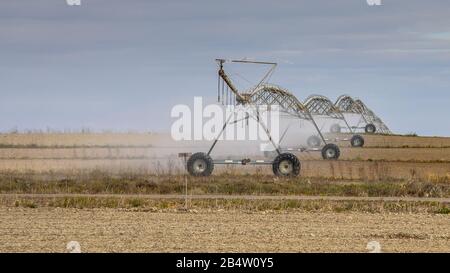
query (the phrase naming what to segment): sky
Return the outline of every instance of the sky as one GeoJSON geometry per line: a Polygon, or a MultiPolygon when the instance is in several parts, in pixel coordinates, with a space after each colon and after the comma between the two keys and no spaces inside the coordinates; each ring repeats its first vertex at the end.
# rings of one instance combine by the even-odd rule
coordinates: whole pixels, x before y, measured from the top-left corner
{"type": "Polygon", "coordinates": [[[279,62],[271,81],[289,90],[302,101],[311,94],[322,94],[334,100],[342,93],[361,98],[395,133],[416,133],[420,135],[450,136],[450,0],[383,0],[381,6],[369,6],[365,0],[294,0],[232,0],[224,1],[200,0],[81,0],[81,6],[68,6],[65,0],[0,0],[0,131],[7,132],[13,130],[79,130],[85,127],[93,130],[169,132],[173,120],[170,116],[171,108],[178,104],[192,104],[195,96],[203,96],[204,100],[213,102],[217,95],[217,67],[214,58],[240,58],[279,62]]]}

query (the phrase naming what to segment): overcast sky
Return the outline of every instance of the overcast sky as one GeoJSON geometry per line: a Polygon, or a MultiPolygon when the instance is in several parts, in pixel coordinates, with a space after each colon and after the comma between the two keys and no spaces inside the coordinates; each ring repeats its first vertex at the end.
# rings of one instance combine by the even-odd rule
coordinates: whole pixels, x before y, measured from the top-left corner
{"type": "Polygon", "coordinates": [[[191,104],[194,96],[202,96],[211,101],[215,100],[217,83],[215,57],[250,58],[280,62],[271,81],[288,89],[302,100],[312,93],[326,95],[334,100],[340,95],[346,93],[360,98],[381,117],[395,133],[415,132],[424,135],[450,135],[450,0],[383,0],[383,6],[368,6],[365,0],[310,0],[306,1],[260,0],[251,1],[173,0],[81,0],[82,6],[68,6],[64,0],[0,0],[0,131],[35,129],[79,129],[86,127],[97,130],[169,131],[171,125],[170,110],[176,104],[191,104]]]}

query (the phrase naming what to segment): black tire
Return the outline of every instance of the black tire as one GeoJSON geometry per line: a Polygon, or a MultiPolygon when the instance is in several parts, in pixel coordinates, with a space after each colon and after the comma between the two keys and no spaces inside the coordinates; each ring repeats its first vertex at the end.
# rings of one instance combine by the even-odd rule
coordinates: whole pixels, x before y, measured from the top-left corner
{"type": "Polygon", "coordinates": [[[320,146],[322,142],[321,138],[317,137],[319,136],[311,135],[313,136],[308,137],[307,142],[308,147],[318,147],[320,146]]]}
{"type": "Polygon", "coordinates": [[[363,147],[364,145],[364,138],[362,136],[358,135],[354,135],[351,139],[351,146],[354,147],[363,147]]]}
{"type": "Polygon", "coordinates": [[[200,176],[205,176],[203,177],[209,176],[211,175],[214,169],[214,164],[212,158],[208,155],[204,153],[195,153],[188,159],[187,164],[187,169],[190,175],[199,177],[200,176]]]}
{"type": "Polygon", "coordinates": [[[338,146],[334,144],[331,143],[326,145],[322,148],[322,155],[323,159],[328,160],[336,160],[339,158],[340,154],[340,150],[338,146]]]}
{"type": "Polygon", "coordinates": [[[375,133],[376,131],[376,126],[372,124],[367,124],[365,127],[365,132],[371,134],[375,133]]]}
{"type": "Polygon", "coordinates": [[[294,177],[299,175],[300,173],[301,165],[299,159],[294,155],[290,153],[284,153],[279,155],[278,155],[273,162],[273,172],[276,176],[281,177],[294,177]]]}
{"type": "Polygon", "coordinates": [[[330,132],[333,133],[340,133],[341,131],[341,126],[338,124],[333,124],[330,128],[330,132]]]}

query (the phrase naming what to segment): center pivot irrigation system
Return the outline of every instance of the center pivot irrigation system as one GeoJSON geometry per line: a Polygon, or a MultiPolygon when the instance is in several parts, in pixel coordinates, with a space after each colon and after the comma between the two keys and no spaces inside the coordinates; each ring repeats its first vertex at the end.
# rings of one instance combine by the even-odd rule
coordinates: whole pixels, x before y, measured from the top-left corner
{"type": "MultiPolygon", "coordinates": [[[[352,127],[348,123],[343,114],[328,98],[320,95],[312,95],[305,100],[304,104],[311,115],[318,118],[323,117],[328,119],[332,119],[343,122],[350,133],[354,134],[352,127]]],[[[359,135],[353,135],[351,139],[343,138],[327,139],[325,140],[338,141],[350,141],[352,147],[362,147],[364,144],[364,138],[359,135]]],[[[307,142],[310,147],[320,146],[322,140],[316,136],[310,136],[307,142]]],[[[336,133],[341,131],[341,127],[339,123],[336,123],[331,126],[330,131],[336,133]]]]}
{"type": "MultiPolygon", "coordinates": [[[[391,133],[387,126],[360,100],[355,100],[346,95],[339,97],[335,105],[325,96],[315,95],[308,97],[303,104],[290,92],[278,86],[266,83],[275,69],[278,63],[241,60],[235,60],[215,59],[219,67],[218,74],[218,101],[225,105],[239,105],[247,109],[252,109],[257,111],[247,111],[244,118],[232,120],[236,111],[228,116],[220,132],[214,140],[207,153],[201,152],[190,155],[186,163],[188,172],[194,176],[207,176],[211,175],[216,164],[229,165],[272,165],[272,170],[276,176],[297,176],[300,172],[301,165],[299,160],[291,151],[307,152],[314,151],[320,151],[324,160],[337,160],[340,155],[340,147],[328,141],[350,141],[352,147],[362,147],[364,143],[364,137],[353,133],[358,129],[364,129],[366,133],[373,133],[378,132],[387,134],[391,133]],[[275,151],[265,153],[266,157],[273,158],[273,160],[253,160],[249,158],[239,159],[216,160],[212,159],[211,154],[217,143],[224,133],[228,125],[234,124],[253,118],[263,129],[275,151]],[[278,143],[275,142],[268,127],[261,117],[260,106],[267,106],[266,111],[271,111],[271,106],[276,106],[283,118],[291,118],[295,124],[301,125],[299,121],[307,121],[312,124],[316,134],[309,137],[307,141],[308,147],[292,148],[282,148],[281,143],[288,131],[291,124],[284,131],[278,143]],[[225,63],[238,63],[270,66],[269,70],[254,88],[240,92],[224,69],[225,63]],[[330,127],[330,132],[339,133],[343,129],[347,129],[353,136],[349,139],[329,139],[325,138],[315,119],[320,117],[337,120],[346,126],[336,123],[330,127]],[[356,115],[360,117],[358,124],[350,126],[345,115],[356,115]]],[[[189,155],[183,154],[185,159],[189,155]]]]}
{"type": "MultiPolygon", "coordinates": [[[[318,135],[324,144],[323,148],[302,148],[301,151],[321,151],[323,159],[338,159],[340,152],[339,147],[332,143],[327,142],[311,114],[308,110],[296,97],[286,90],[275,85],[269,85],[266,82],[275,69],[277,65],[276,63],[241,60],[232,60],[216,59],[219,67],[218,74],[218,100],[225,104],[236,104],[256,109],[256,114],[252,114],[248,113],[244,119],[254,119],[263,128],[275,150],[275,158],[269,161],[265,160],[253,160],[248,158],[235,160],[212,160],[211,153],[228,125],[234,124],[243,120],[232,120],[233,114],[228,117],[223,125],[222,129],[215,139],[207,153],[202,152],[191,155],[187,162],[187,169],[190,174],[194,176],[209,176],[213,171],[214,165],[218,164],[263,165],[272,165],[273,172],[277,176],[297,176],[300,172],[301,165],[299,159],[293,154],[282,150],[279,143],[275,143],[267,126],[262,120],[258,106],[269,106],[274,105],[278,106],[280,113],[295,119],[311,121],[318,135]],[[224,63],[238,63],[264,65],[270,65],[270,69],[256,86],[247,91],[241,92],[237,89],[230,78],[224,70],[224,63]]],[[[289,127],[288,127],[281,138],[285,136],[289,127]]]]}
{"type": "MultiPolygon", "coordinates": [[[[344,115],[357,115],[360,117],[358,123],[354,126],[352,126],[350,130],[352,129],[356,130],[359,129],[363,129],[367,133],[372,134],[376,132],[383,134],[393,134],[390,130],[381,119],[360,100],[358,99],[354,99],[347,95],[342,95],[336,100],[335,107],[344,115]]],[[[332,133],[337,133],[341,132],[341,127],[335,123],[330,129],[332,133]]]]}

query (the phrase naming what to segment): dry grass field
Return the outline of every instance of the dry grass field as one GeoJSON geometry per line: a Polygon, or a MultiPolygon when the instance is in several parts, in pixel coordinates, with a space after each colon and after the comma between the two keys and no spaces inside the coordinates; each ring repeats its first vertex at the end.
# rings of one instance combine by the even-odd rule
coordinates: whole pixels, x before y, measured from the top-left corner
{"type": "MultiPolygon", "coordinates": [[[[67,241],[79,241],[84,252],[177,252],[181,251],[268,252],[367,252],[366,246],[369,241],[379,241],[386,252],[450,252],[450,138],[367,135],[365,148],[350,148],[347,143],[342,143],[340,161],[321,161],[319,153],[298,153],[302,165],[301,176],[294,179],[279,179],[272,176],[270,167],[217,167],[211,178],[185,178],[183,164],[177,156],[179,152],[206,151],[207,143],[174,143],[162,134],[0,134],[0,252],[65,252],[67,241]],[[171,199],[162,197],[183,196],[186,192],[186,180],[188,185],[188,197],[171,199]]],[[[249,151],[241,147],[229,151],[238,155],[249,151]]],[[[219,156],[226,158],[227,147],[219,147],[219,156]]]]}
{"type": "MultiPolygon", "coordinates": [[[[39,146],[122,146],[154,146],[174,143],[170,140],[170,136],[166,134],[148,133],[42,133],[16,134],[12,133],[10,134],[0,134],[0,143],[5,146],[9,145],[24,146],[34,145],[39,146]]],[[[366,142],[366,147],[434,147],[438,148],[445,147],[450,148],[450,138],[444,137],[425,137],[405,136],[395,135],[391,136],[377,135],[364,135],[366,142]]],[[[340,137],[348,137],[348,135],[330,135],[329,138],[340,137]]]]}
{"type": "MultiPolygon", "coordinates": [[[[369,180],[388,179],[415,179],[435,181],[450,179],[450,163],[404,162],[397,162],[385,161],[381,162],[365,161],[338,161],[332,162],[320,160],[302,161],[302,175],[306,177],[317,177],[341,179],[364,179],[369,180]]],[[[121,159],[117,160],[105,159],[97,159],[87,160],[83,159],[69,160],[54,159],[36,160],[0,160],[0,169],[4,171],[11,172],[15,171],[25,173],[34,172],[47,173],[45,172],[62,173],[78,173],[89,172],[98,170],[103,172],[114,173],[121,173],[125,172],[129,173],[150,174],[156,173],[161,175],[170,174],[178,174],[183,172],[182,163],[179,159],[175,159],[169,160],[131,159],[121,159]]],[[[253,167],[231,166],[229,167],[217,166],[214,173],[217,174],[271,174],[271,167],[253,167]]]]}
{"type": "MultiPolygon", "coordinates": [[[[178,151],[183,150],[194,150],[193,148],[171,147],[164,148],[156,147],[100,147],[86,148],[47,148],[0,148],[0,160],[14,159],[27,160],[57,159],[74,160],[112,159],[119,160],[134,159],[167,160],[167,156],[176,157],[178,151]],[[161,154],[167,155],[164,158],[161,154]]],[[[450,148],[348,148],[344,147],[341,150],[342,154],[340,158],[342,160],[401,161],[430,162],[450,162],[450,148]]],[[[321,153],[313,152],[305,153],[298,153],[300,159],[305,160],[321,160],[321,153]]]]}
{"type": "MultiPolygon", "coordinates": [[[[179,143],[171,141],[167,135],[161,134],[2,134],[0,138],[0,171],[29,173],[30,172],[54,172],[65,173],[88,172],[96,170],[114,173],[130,172],[144,174],[154,173],[165,174],[182,173],[184,169],[181,160],[176,156],[180,152],[187,152],[206,151],[209,143],[197,143],[189,142],[179,143]]],[[[320,159],[320,154],[316,152],[297,153],[302,163],[302,175],[308,177],[320,177],[342,179],[363,179],[367,180],[390,179],[448,180],[450,176],[450,138],[399,136],[375,136],[365,135],[367,145],[363,148],[349,148],[347,143],[342,143],[340,161],[327,162],[320,159]]],[[[237,173],[250,174],[259,173],[270,174],[270,168],[245,168],[232,166],[224,168],[220,167],[216,168],[216,173],[237,173]]],[[[219,147],[219,156],[224,157],[235,154],[239,157],[243,147],[234,147],[226,155],[227,147],[219,147]]],[[[255,158],[262,157],[254,150],[250,150],[249,154],[255,154],[255,158]]]]}
{"type": "Polygon", "coordinates": [[[72,241],[80,242],[82,252],[325,252],[369,252],[366,248],[369,241],[379,241],[382,252],[448,252],[450,248],[450,238],[449,217],[445,215],[415,214],[371,214],[354,212],[343,213],[264,212],[246,213],[239,211],[203,211],[187,213],[177,213],[173,212],[157,213],[129,210],[103,209],[71,209],[49,208],[28,209],[20,208],[0,208],[0,252],[65,252],[67,242],[72,241]]]}

